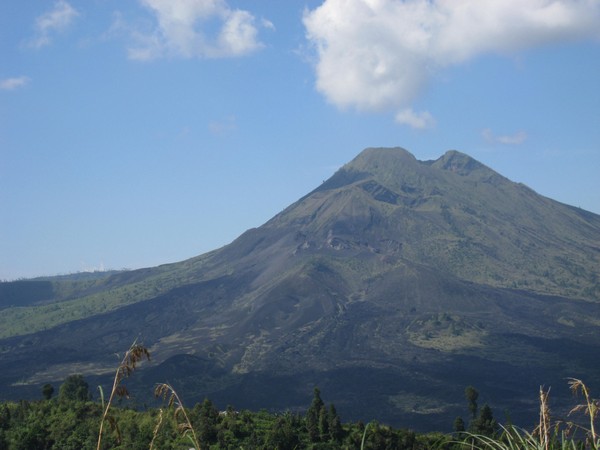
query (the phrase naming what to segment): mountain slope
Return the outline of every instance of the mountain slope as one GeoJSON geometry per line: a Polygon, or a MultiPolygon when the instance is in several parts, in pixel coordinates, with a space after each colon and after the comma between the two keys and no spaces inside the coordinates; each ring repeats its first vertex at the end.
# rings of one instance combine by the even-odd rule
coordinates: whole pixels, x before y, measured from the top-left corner
{"type": "Polygon", "coordinates": [[[588,355],[597,354],[600,322],[600,216],[544,198],[523,185],[514,183],[466,155],[452,150],[435,161],[418,161],[408,151],[397,149],[366,149],[320,186],[257,229],[251,229],[223,248],[177,264],[82,279],[49,279],[0,284],[0,322],[3,332],[0,342],[0,393],[3,397],[35,394],[41,384],[81,371],[100,383],[115,368],[114,352],[122,350],[138,336],[150,347],[155,364],[139,374],[138,396],[151,392],[151,384],[168,379],[191,401],[208,397],[240,407],[296,408],[306,404],[313,386],[318,384],[346,418],[376,419],[423,428],[452,426],[448,421],[462,412],[462,389],[472,383],[496,406],[510,409],[514,419],[532,417],[538,385],[554,383],[560,405],[563,377],[576,376],[600,384],[595,360],[588,355]]]}
{"type": "Polygon", "coordinates": [[[358,248],[362,246],[428,265],[468,280],[503,287],[526,287],[538,292],[597,299],[600,295],[597,280],[600,250],[598,239],[599,217],[581,210],[565,206],[536,194],[525,186],[513,183],[467,156],[454,151],[448,152],[435,162],[420,162],[401,149],[368,149],[311,194],[266,224],[265,227],[296,226],[311,237],[317,245],[343,246],[358,248]]]}

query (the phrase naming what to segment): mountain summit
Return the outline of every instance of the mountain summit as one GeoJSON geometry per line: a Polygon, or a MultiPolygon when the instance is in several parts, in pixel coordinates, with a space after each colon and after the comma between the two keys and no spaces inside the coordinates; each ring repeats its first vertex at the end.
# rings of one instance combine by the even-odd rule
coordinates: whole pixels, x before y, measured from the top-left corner
{"type": "Polygon", "coordinates": [[[36,392],[42,383],[57,382],[70,373],[83,373],[101,383],[115,368],[114,352],[123,350],[139,335],[152,352],[154,365],[137,374],[140,397],[151,391],[151,384],[168,379],[190,402],[207,396],[223,406],[229,403],[239,408],[295,409],[306,405],[313,387],[318,385],[346,419],[376,419],[407,427],[450,429],[449,419],[464,413],[462,392],[467,385],[475,385],[487,401],[501,410],[509,409],[514,420],[535,418],[535,396],[540,384],[555,384],[554,394],[560,403],[564,377],[575,376],[600,385],[596,361],[588,356],[600,351],[600,216],[543,197],[521,184],[514,183],[465,154],[451,150],[435,161],[420,161],[402,148],[370,148],[361,153],[321,185],[258,228],[249,230],[225,247],[186,261],[147,269],[86,277],[51,278],[0,284],[0,364],[0,395],[17,397],[36,392]]]}
{"type": "Polygon", "coordinates": [[[372,252],[390,255],[455,275],[462,279],[500,287],[518,288],[523,287],[540,293],[599,299],[600,292],[596,277],[598,269],[598,216],[556,202],[540,196],[525,186],[513,183],[467,155],[451,150],[435,161],[419,161],[404,149],[366,149],[321,186],[266,224],[263,228],[269,229],[293,226],[306,235],[305,247],[326,248],[332,244],[349,249],[369,248],[372,252]],[[583,277],[571,278],[575,271],[583,277]],[[563,263],[557,264],[556,258],[562,259],[563,263]]]}

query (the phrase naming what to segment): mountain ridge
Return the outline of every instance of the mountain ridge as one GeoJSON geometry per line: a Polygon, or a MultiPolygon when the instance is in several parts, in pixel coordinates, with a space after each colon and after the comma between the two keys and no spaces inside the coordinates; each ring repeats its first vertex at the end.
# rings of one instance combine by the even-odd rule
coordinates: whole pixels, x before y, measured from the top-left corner
{"type": "Polygon", "coordinates": [[[249,229],[225,247],[182,262],[79,280],[46,280],[54,297],[41,299],[39,292],[20,306],[11,306],[6,293],[16,285],[0,284],[0,366],[0,396],[32,393],[37,385],[82,370],[101,384],[114,369],[114,353],[141,336],[153,355],[153,363],[142,376],[138,395],[163,377],[177,381],[187,398],[200,401],[205,396],[240,407],[251,406],[284,409],[307,403],[303,395],[318,384],[349,418],[382,420],[421,428],[427,423],[442,427],[449,414],[459,415],[463,387],[471,383],[488,392],[491,400],[525,418],[535,413],[535,405],[524,400],[542,384],[557,383],[566,376],[580,376],[592,384],[600,380],[594,364],[585,357],[598,350],[600,299],[600,217],[541,196],[458,151],[449,151],[434,161],[419,161],[403,148],[367,148],[318,187],[257,228],[249,229]],[[281,399],[267,395],[272,386],[281,386],[281,399]],[[202,367],[205,373],[199,374],[190,367],[202,367]]]}

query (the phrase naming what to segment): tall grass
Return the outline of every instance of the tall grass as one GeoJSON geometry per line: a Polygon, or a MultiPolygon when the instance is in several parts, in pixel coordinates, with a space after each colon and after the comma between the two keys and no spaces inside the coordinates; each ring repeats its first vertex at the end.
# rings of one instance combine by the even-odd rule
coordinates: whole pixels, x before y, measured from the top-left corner
{"type": "Polygon", "coordinates": [[[596,434],[595,427],[595,420],[598,414],[600,405],[600,401],[591,397],[589,390],[585,384],[579,379],[572,378],[568,380],[571,390],[574,395],[583,394],[585,403],[577,405],[571,410],[569,414],[583,411],[583,413],[589,418],[589,428],[585,428],[581,426],[577,427],[584,430],[587,438],[586,443],[591,448],[595,450],[600,449],[600,437],[596,434]]]}
{"type": "Polygon", "coordinates": [[[151,356],[146,348],[135,341],[125,353],[116,371],[111,392],[107,403],[104,406],[104,392],[100,389],[103,402],[103,413],[100,424],[97,445],[97,450],[101,448],[104,424],[108,421],[118,434],[118,425],[109,414],[110,409],[115,396],[124,397],[128,397],[129,393],[126,388],[122,383],[123,379],[131,375],[136,368],[137,364],[145,358],[149,360],[151,356]]]}
{"type": "Polygon", "coordinates": [[[581,393],[585,402],[577,405],[569,412],[569,416],[582,411],[589,421],[589,426],[585,427],[570,421],[557,421],[553,423],[548,405],[549,389],[545,390],[540,386],[539,400],[540,404],[539,423],[532,433],[514,426],[502,427],[502,433],[496,437],[477,435],[467,433],[466,439],[459,444],[464,448],[476,450],[600,450],[600,438],[596,432],[595,422],[600,406],[600,402],[592,398],[589,389],[580,379],[570,378],[569,383],[572,392],[576,395],[581,393]],[[583,431],[585,438],[581,440],[574,437],[575,431],[583,431]]]}
{"type": "MultiPolygon", "coordinates": [[[[150,354],[145,346],[138,344],[136,340],[125,353],[115,373],[113,384],[107,403],[101,386],[98,387],[101,396],[103,412],[100,424],[97,445],[97,450],[101,450],[101,447],[105,423],[108,422],[118,435],[120,435],[118,425],[114,419],[109,413],[115,397],[129,397],[129,393],[126,387],[122,383],[125,378],[130,376],[135,370],[138,364],[145,359],[150,360],[150,354]]],[[[159,383],[155,389],[155,396],[167,400],[168,408],[175,406],[174,413],[174,418],[177,424],[177,429],[183,436],[188,438],[196,450],[200,450],[199,441],[181,400],[173,387],[167,383],[159,383]]],[[[164,415],[164,411],[161,407],[159,414],[154,430],[152,440],[149,448],[152,450],[157,436],[163,423],[164,415]]]]}
{"type": "MultiPolygon", "coordinates": [[[[200,450],[200,445],[194,429],[188,416],[181,400],[173,387],[167,383],[159,383],[155,389],[155,396],[159,398],[162,397],[167,403],[169,408],[174,407],[174,418],[176,422],[178,431],[182,433],[183,436],[188,438],[196,450],[200,450]]],[[[160,424],[162,421],[163,410],[161,409],[160,411],[158,424],[154,431],[153,442],[160,428],[160,424]]],[[[150,448],[152,450],[152,442],[150,448]]]]}

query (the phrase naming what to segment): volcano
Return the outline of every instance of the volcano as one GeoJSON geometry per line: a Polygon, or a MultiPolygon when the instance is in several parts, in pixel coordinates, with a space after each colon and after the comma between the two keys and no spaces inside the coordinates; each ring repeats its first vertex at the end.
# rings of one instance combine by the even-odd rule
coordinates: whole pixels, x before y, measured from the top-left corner
{"type": "Polygon", "coordinates": [[[420,161],[403,148],[369,148],[338,170],[331,178],[258,228],[250,229],[225,247],[181,262],[146,269],[31,279],[0,284],[0,396],[5,399],[39,397],[43,383],[60,383],[68,374],[81,373],[94,384],[107,384],[119,361],[113,354],[124,351],[136,338],[149,348],[153,362],[139,370],[127,384],[140,402],[151,396],[153,383],[169,381],[189,405],[208,397],[224,409],[228,403],[239,409],[300,410],[309,405],[313,387],[318,385],[326,401],[334,403],[343,420],[376,420],[420,430],[449,430],[456,415],[468,415],[463,393],[467,385],[475,386],[503,422],[502,411],[509,411],[512,420],[525,426],[536,421],[538,386],[553,386],[553,408],[560,412],[570,402],[565,377],[576,377],[600,388],[600,216],[541,196],[523,184],[513,182],[462,152],[449,151],[435,161],[420,161]]]}

